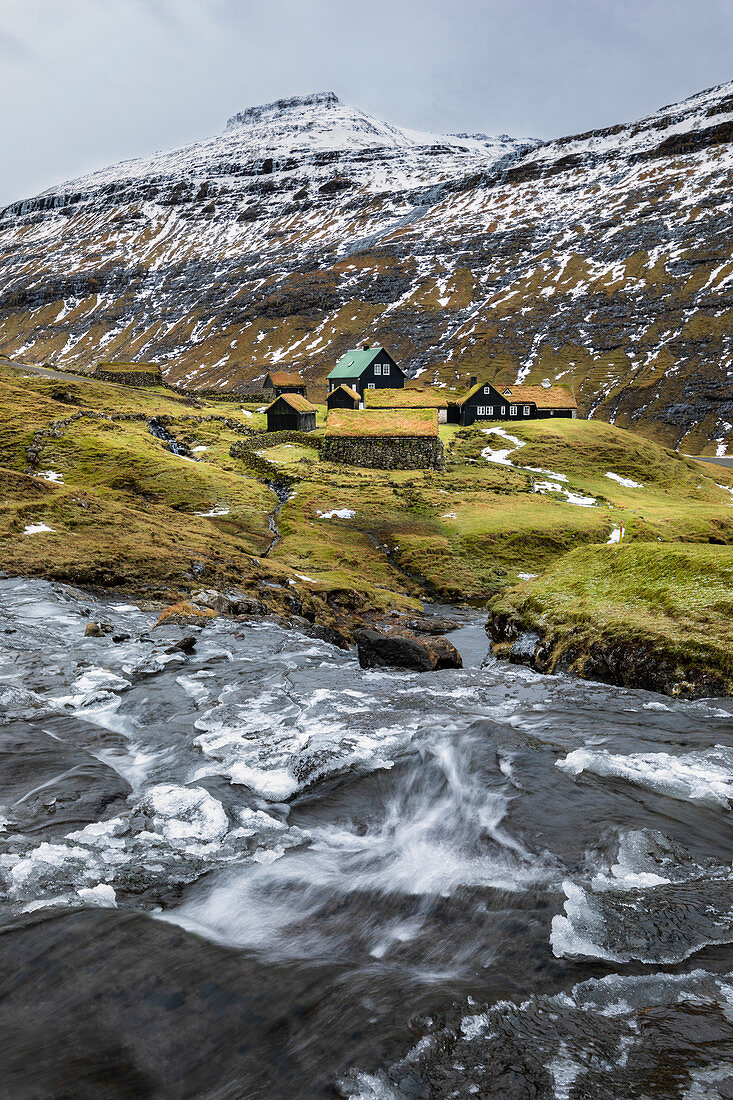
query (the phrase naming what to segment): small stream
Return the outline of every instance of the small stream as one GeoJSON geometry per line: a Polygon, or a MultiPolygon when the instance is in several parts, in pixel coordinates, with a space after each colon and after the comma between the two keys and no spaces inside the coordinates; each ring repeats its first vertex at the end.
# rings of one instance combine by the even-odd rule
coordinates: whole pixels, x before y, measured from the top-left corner
{"type": "Polygon", "coordinates": [[[188,458],[194,461],[189,448],[184,444],[178,442],[175,438],[161,422],[156,419],[151,419],[147,422],[150,433],[154,436],[165,443],[169,452],[182,457],[188,458]]]}
{"type": "Polygon", "coordinates": [[[270,545],[260,556],[264,558],[268,556],[280,540],[281,536],[277,524],[277,517],[281,510],[293,494],[291,485],[285,483],[274,481],[266,481],[267,485],[276,496],[278,500],[278,504],[274,510],[268,515],[268,526],[274,537],[270,545]]]}

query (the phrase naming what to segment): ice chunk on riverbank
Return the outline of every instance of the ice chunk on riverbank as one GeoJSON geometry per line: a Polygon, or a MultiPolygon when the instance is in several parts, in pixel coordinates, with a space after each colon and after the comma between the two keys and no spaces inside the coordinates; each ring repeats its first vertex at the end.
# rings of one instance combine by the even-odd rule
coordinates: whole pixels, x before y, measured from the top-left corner
{"type": "Polygon", "coordinates": [[[222,805],[202,787],[187,788],[171,784],[161,784],[147,791],[140,804],[140,809],[151,816],[153,830],[162,836],[173,846],[193,844],[198,845],[220,844],[228,829],[228,820],[222,805]]]}
{"type": "Polygon", "coordinates": [[[727,810],[733,797],[733,748],[717,745],[711,749],[678,756],[665,753],[638,753],[625,756],[601,750],[576,749],[563,760],[556,761],[556,766],[576,777],[586,770],[600,777],[621,778],[669,797],[727,810]]]}

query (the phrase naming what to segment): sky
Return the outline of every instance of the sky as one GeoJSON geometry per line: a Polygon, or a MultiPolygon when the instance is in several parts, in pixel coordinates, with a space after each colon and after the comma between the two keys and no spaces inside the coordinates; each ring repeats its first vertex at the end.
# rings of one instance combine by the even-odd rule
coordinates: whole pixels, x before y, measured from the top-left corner
{"type": "Polygon", "coordinates": [[[398,125],[437,132],[480,132],[551,138],[637,118],[703,88],[733,79],[733,0],[0,0],[0,206],[110,163],[206,138],[222,130],[229,116],[246,107],[291,95],[334,90],[342,100],[398,125]]]}

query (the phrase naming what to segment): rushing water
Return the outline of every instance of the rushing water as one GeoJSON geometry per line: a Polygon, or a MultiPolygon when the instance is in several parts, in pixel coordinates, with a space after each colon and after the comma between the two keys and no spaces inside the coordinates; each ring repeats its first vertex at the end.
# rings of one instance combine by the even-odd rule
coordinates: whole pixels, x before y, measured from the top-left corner
{"type": "Polygon", "coordinates": [[[528,671],[488,660],[480,616],[465,612],[454,638],[470,667],[430,674],[360,669],[354,655],[271,624],[216,621],[199,633],[193,653],[174,648],[185,632],[174,626],[153,629],[155,614],[48,583],[0,580],[0,921],[0,1097],[411,1098],[415,1097],[696,1098],[733,1096],[733,886],[729,805],[733,795],[733,702],[717,700],[688,703],[528,671]],[[83,637],[90,618],[110,625],[104,638],[83,637]]]}

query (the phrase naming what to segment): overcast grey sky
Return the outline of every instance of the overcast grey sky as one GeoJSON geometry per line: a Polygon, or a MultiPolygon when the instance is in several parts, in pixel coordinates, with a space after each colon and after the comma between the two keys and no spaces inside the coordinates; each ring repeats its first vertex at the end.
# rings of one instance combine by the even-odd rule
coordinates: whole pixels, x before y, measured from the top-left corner
{"type": "Polygon", "coordinates": [[[288,95],[332,89],[345,101],[396,124],[437,131],[475,131],[552,137],[635,118],[700,89],[733,78],[733,0],[0,0],[0,205],[98,167],[205,137],[222,130],[228,116],[247,106],[288,95]]]}

